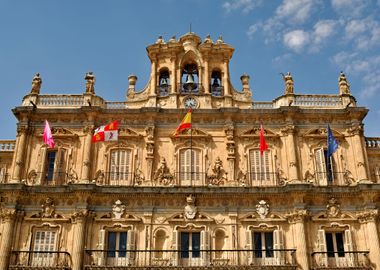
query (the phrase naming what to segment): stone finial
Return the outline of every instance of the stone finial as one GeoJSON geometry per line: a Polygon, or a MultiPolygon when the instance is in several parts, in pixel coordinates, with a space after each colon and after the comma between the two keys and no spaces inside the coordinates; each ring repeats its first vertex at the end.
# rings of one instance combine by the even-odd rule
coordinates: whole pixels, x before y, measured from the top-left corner
{"type": "Polygon", "coordinates": [[[294,94],[294,81],[290,72],[285,73],[287,74],[282,74],[281,72],[284,81],[285,83],[285,94],[294,94]]]}
{"type": "Polygon", "coordinates": [[[191,194],[186,198],[186,202],[187,204],[184,209],[184,215],[186,219],[194,219],[197,213],[197,207],[195,205],[195,199],[191,194]]]}
{"type": "Polygon", "coordinates": [[[112,207],[112,212],[115,219],[121,219],[125,212],[126,208],[126,206],[119,200],[117,200],[112,207]]]}
{"type": "Polygon", "coordinates": [[[213,43],[213,42],[209,33],[204,40],[204,43],[213,43]]]}
{"type": "Polygon", "coordinates": [[[32,80],[32,88],[30,93],[33,94],[39,94],[40,92],[41,87],[42,83],[42,80],[39,73],[36,73],[32,80]]]}
{"type": "Polygon", "coordinates": [[[86,80],[85,93],[88,94],[94,94],[95,92],[94,87],[95,81],[95,77],[93,73],[93,72],[89,71],[91,72],[87,72],[84,79],[86,80]]]}
{"type": "Polygon", "coordinates": [[[256,206],[256,211],[258,215],[259,215],[261,219],[265,219],[269,212],[269,206],[267,202],[263,200],[260,200],[258,204],[256,206]]]}
{"type": "Polygon", "coordinates": [[[159,36],[156,41],[155,44],[165,44],[165,42],[162,36],[159,36]]]}
{"type": "Polygon", "coordinates": [[[135,94],[135,89],[136,83],[138,79],[136,75],[132,74],[128,76],[128,80],[129,84],[127,94],[127,98],[132,99],[134,98],[135,94]]]}
{"type": "Polygon", "coordinates": [[[350,88],[350,86],[346,78],[345,74],[341,71],[340,73],[339,80],[339,94],[341,95],[346,94],[351,95],[350,88]]]}
{"type": "Polygon", "coordinates": [[[176,37],[174,34],[169,40],[168,43],[173,43],[177,42],[176,37]]]}
{"type": "Polygon", "coordinates": [[[249,91],[250,89],[249,83],[250,81],[250,76],[246,74],[243,74],[240,78],[243,88],[243,92],[245,91],[249,91]]]}
{"type": "Polygon", "coordinates": [[[220,35],[217,40],[216,43],[217,44],[223,44],[224,42],[222,36],[220,35]]]}

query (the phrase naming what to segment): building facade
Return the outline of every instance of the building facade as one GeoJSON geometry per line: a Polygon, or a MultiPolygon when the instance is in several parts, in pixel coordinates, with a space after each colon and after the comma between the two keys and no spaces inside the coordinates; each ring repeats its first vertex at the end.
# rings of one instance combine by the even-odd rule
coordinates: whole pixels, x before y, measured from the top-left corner
{"type": "Polygon", "coordinates": [[[118,269],[143,268],[290,269],[380,269],[379,217],[380,195],[380,138],[365,138],[363,132],[363,120],[369,110],[357,105],[344,74],[340,74],[335,95],[303,95],[295,92],[292,74],[283,74],[284,88],[272,102],[255,102],[247,74],[242,75],[239,91],[231,85],[228,65],[235,49],[219,38],[214,43],[209,36],[202,40],[192,32],[177,39],[173,37],[166,42],[161,38],[146,48],[151,64],[150,80],[142,91],[135,88],[137,77],[131,74],[125,101],[109,102],[96,94],[94,74],[90,72],[85,75],[86,87],[81,95],[41,94],[42,79],[38,73],[33,79],[31,91],[13,111],[18,121],[16,141],[0,141],[0,269],[118,269]],[[119,134],[117,141],[92,143],[94,128],[118,120],[119,134]],[[192,128],[175,136],[174,132],[186,113],[192,107],[192,128]],[[50,123],[55,143],[55,148],[49,148],[42,140],[45,119],[50,123]],[[330,159],[327,155],[327,122],[339,146],[330,159]],[[268,149],[260,154],[260,127],[262,123],[268,149]]]}

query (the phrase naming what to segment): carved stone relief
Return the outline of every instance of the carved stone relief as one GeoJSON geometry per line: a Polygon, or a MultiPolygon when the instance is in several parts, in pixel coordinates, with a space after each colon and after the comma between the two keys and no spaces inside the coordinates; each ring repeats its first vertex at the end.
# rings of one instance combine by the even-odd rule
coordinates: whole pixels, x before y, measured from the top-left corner
{"type": "Polygon", "coordinates": [[[269,212],[269,206],[266,201],[262,200],[260,200],[258,204],[256,206],[256,211],[258,215],[259,215],[261,219],[265,219],[269,212]]]}
{"type": "Polygon", "coordinates": [[[184,215],[186,219],[190,219],[190,220],[195,218],[197,213],[197,207],[195,205],[195,198],[191,195],[189,195],[186,199],[186,203],[187,203],[184,209],[184,215]]]}

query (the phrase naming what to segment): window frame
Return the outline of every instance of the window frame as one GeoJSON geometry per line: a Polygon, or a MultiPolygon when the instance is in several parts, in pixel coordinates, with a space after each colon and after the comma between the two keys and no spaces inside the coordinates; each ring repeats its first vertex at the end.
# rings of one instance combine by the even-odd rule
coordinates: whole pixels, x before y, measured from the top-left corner
{"type": "Polygon", "coordinates": [[[129,148],[113,148],[109,150],[108,172],[106,180],[107,180],[108,184],[113,185],[127,185],[132,183],[133,177],[133,150],[129,148]],[[113,165],[114,156],[112,155],[116,155],[115,159],[117,160],[117,165],[115,162],[113,165]],[[125,153],[124,158],[120,153],[125,153]],[[119,168],[122,167],[122,170],[119,168]]]}

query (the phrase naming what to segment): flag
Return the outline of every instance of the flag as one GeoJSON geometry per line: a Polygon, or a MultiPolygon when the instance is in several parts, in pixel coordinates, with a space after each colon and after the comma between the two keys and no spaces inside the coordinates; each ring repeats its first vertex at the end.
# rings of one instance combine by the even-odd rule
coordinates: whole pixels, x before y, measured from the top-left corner
{"type": "Polygon", "coordinates": [[[118,139],[118,123],[119,122],[115,121],[107,125],[101,126],[96,129],[92,138],[92,142],[111,141],[117,141],[118,139]]]}
{"type": "Polygon", "coordinates": [[[264,152],[264,151],[268,149],[268,145],[266,143],[264,135],[264,130],[261,124],[260,126],[260,152],[262,156],[264,152]]]}
{"type": "Polygon", "coordinates": [[[49,146],[50,148],[54,148],[55,144],[51,131],[49,124],[47,120],[45,120],[45,125],[43,135],[43,142],[49,146]]]}
{"type": "Polygon", "coordinates": [[[177,137],[182,130],[191,129],[192,127],[192,123],[191,119],[192,113],[192,109],[190,108],[189,110],[178,127],[177,128],[174,134],[177,137]]]}
{"type": "Polygon", "coordinates": [[[331,130],[329,125],[328,126],[327,147],[327,156],[329,159],[338,148],[338,143],[334,137],[331,130]]]}

